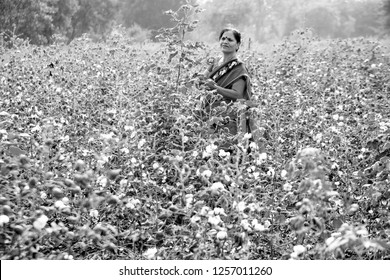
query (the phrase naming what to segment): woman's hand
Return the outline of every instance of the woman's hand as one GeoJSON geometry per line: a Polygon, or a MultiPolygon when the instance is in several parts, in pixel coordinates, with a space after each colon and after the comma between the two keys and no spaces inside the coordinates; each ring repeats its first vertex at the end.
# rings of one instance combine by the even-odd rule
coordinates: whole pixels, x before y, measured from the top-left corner
{"type": "Polygon", "coordinates": [[[214,57],[210,57],[208,58],[207,59],[207,64],[210,66],[214,67],[215,63],[216,63],[216,59],[214,57]]]}
{"type": "Polygon", "coordinates": [[[217,89],[217,85],[215,81],[211,79],[207,79],[204,84],[208,90],[213,90],[217,89]]]}
{"type": "Polygon", "coordinates": [[[215,66],[216,62],[216,61],[214,57],[210,57],[208,58],[207,59],[207,70],[210,74],[215,66]]]}

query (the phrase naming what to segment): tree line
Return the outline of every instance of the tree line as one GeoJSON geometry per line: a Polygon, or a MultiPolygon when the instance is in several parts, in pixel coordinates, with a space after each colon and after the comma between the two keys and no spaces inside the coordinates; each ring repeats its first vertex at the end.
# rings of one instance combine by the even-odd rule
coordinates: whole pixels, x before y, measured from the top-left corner
{"type": "Polygon", "coordinates": [[[170,26],[169,18],[163,15],[163,11],[170,9],[176,9],[186,1],[178,0],[164,0],[154,1],[132,0],[16,0],[0,0],[0,32],[3,36],[3,40],[7,40],[12,36],[17,36],[20,38],[29,40],[33,44],[47,44],[52,43],[56,36],[60,36],[64,38],[69,42],[85,33],[88,33],[104,37],[112,28],[115,24],[121,24],[127,27],[137,24],[143,28],[148,29],[152,29],[161,26],[170,26]]]}
{"type": "Polygon", "coordinates": [[[275,39],[280,39],[290,34],[293,30],[311,28],[319,36],[325,38],[345,38],[365,36],[379,36],[390,33],[390,0],[274,0],[270,1],[264,0],[243,0],[239,1],[231,0],[215,0],[207,2],[207,10],[203,13],[200,27],[203,31],[202,34],[209,34],[213,37],[215,37],[213,30],[217,30],[223,26],[229,24],[237,27],[245,32],[246,36],[260,42],[264,42],[275,39]]]}
{"type": "MultiPolygon", "coordinates": [[[[275,0],[271,1],[261,0],[254,1],[250,0],[237,1],[233,0],[204,0],[199,2],[205,10],[199,17],[200,21],[199,30],[197,39],[210,40],[215,37],[215,32],[224,26],[230,24],[244,30],[247,35],[257,41],[264,41],[281,38],[295,29],[312,27],[318,35],[324,37],[339,37],[369,36],[390,33],[390,0],[317,0],[313,1],[299,0],[275,0]]],[[[177,10],[186,0],[161,0],[155,1],[131,0],[0,0],[0,40],[6,42],[15,36],[28,40],[33,44],[49,44],[59,37],[69,42],[85,33],[93,34],[103,38],[116,26],[120,24],[126,28],[137,26],[140,30],[156,30],[162,27],[170,27],[174,24],[163,12],[167,10],[177,10]]],[[[197,0],[187,0],[196,4],[197,0]]]]}

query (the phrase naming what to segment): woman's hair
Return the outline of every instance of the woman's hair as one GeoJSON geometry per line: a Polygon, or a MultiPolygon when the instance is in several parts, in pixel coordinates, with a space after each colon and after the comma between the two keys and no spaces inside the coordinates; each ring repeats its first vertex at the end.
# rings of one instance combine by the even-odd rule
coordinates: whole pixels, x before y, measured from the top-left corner
{"type": "Polygon", "coordinates": [[[229,28],[225,28],[220,32],[219,39],[220,40],[225,32],[230,31],[232,31],[235,38],[237,42],[237,43],[241,43],[241,33],[236,29],[228,27],[229,28]]]}

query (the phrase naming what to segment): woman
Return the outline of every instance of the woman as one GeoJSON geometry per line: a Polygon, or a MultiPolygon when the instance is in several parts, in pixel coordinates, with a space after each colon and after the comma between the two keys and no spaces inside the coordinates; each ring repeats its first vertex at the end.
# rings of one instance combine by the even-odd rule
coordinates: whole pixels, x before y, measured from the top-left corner
{"type": "Polygon", "coordinates": [[[209,62],[209,66],[204,75],[207,79],[204,84],[208,89],[213,90],[223,97],[216,101],[206,100],[206,112],[214,111],[214,113],[219,112],[218,118],[223,121],[212,125],[213,134],[227,127],[228,138],[219,147],[226,149],[231,149],[231,145],[237,143],[236,137],[239,131],[243,133],[247,133],[247,123],[245,115],[245,110],[237,111],[232,108],[233,103],[240,99],[250,100],[251,96],[251,89],[249,76],[245,66],[237,57],[237,52],[241,44],[241,34],[236,29],[230,28],[226,28],[221,31],[219,38],[220,47],[223,57],[217,62],[213,61],[209,62]],[[222,108],[223,111],[217,110],[222,108]]]}

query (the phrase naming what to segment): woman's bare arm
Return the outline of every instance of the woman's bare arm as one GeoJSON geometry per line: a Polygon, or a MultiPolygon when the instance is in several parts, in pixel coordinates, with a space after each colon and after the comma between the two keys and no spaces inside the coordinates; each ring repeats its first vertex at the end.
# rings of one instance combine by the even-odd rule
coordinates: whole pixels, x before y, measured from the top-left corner
{"type": "Polygon", "coordinates": [[[206,84],[210,89],[216,89],[218,93],[227,98],[234,99],[232,100],[243,99],[244,97],[244,92],[246,84],[244,79],[240,79],[234,83],[232,87],[232,89],[228,89],[218,86],[213,80],[209,80],[206,84]]]}

